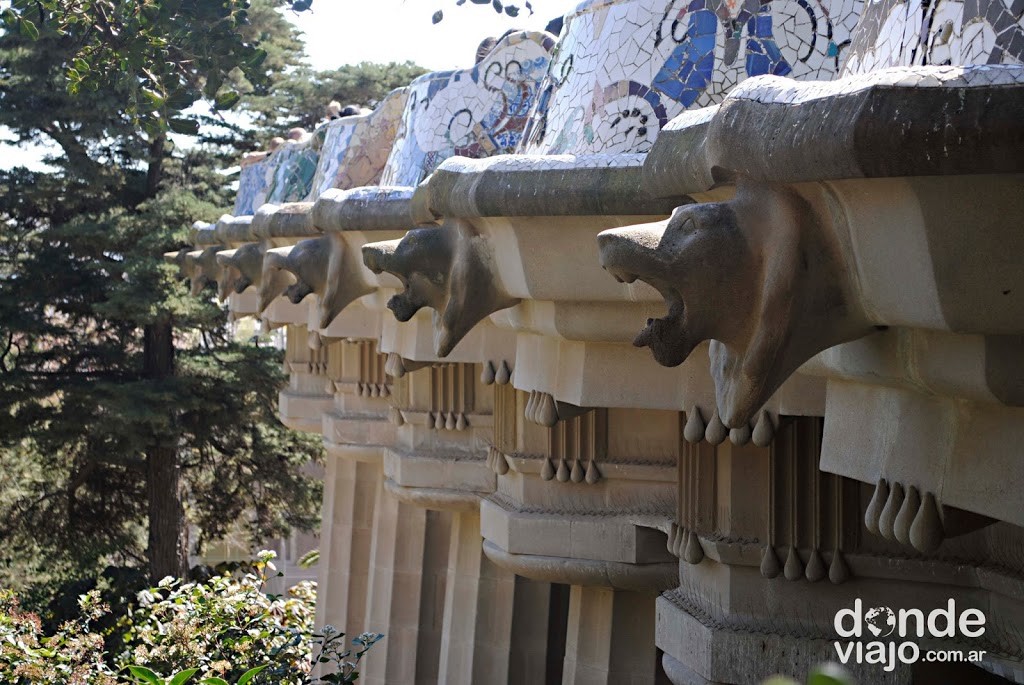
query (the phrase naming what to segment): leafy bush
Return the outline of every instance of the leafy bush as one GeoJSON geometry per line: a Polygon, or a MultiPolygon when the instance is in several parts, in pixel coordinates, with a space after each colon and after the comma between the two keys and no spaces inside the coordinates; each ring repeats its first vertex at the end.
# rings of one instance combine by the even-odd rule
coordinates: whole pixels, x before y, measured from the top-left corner
{"type": "Polygon", "coordinates": [[[143,666],[159,672],[170,673],[197,667],[203,677],[216,676],[235,683],[250,668],[269,663],[260,680],[287,685],[301,685],[312,667],[310,638],[313,628],[316,590],[315,583],[303,582],[290,589],[287,596],[269,595],[263,591],[267,570],[272,570],[273,552],[262,552],[247,574],[214,576],[206,582],[183,582],[169,577],[161,581],[157,588],[140,592],[137,606],[126,617],[125,649],[118,659],[119,663],[143,666]]]}
{"type": "Polygon", "coordinates": [[[329,625],[319,634],[313,630],[316,584],[302,581],[282,596],[264,592],[268,572],[273,570],[273,552],[262,552],[244,573],[218,575],[201,582],[185,582],[167,577],[154,588],[139,592],[136,603],[112,623],[109,605],[102,603],[97,589],[79,597],[79,616],[62,624],[52,635],[46,635],[38,615],[22,610],[10,592],[0,592],[0,682],[16,685],[113,685],[117,683],[227,685],[349,683],[357,681],[360,658],[383,636],[369,632],[349,641],[329,625]],[[328,673],[317,678],[310,674],[317,663],[328,673]],[[117,655],[106,652],[110,645],[120,646],[117,655]],[[97,628],[102,623],[113,628],[97,628]]]}

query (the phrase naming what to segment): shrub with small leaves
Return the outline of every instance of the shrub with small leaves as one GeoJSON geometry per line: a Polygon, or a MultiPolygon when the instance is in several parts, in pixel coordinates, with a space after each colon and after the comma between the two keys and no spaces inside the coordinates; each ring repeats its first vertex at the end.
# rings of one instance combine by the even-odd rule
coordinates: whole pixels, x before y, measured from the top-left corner
{"type": "Polygon", "coordinates": [[[70,684],[79,685],[112,685],[117,682],[114,673],[104,661],[104,641],[102,636],[90,630],[90,623],[107,612],[109,608],[99,602],[99,592],[93,591],[81,596],[79,602],[81,613],[79,618],[63,623],[53,635],[45,635],[38,615],[21,609],[17,600],[10,591],[0,591],[0,682],[10,685],[70,684]]]}
{"type": "Polygon", "coordinates": [[[260,682],[300,685],[305,682],[312,665],[312,640],[316,585],[307,581],[294,586],[286,595],[275,595],[264,592],[268,572],[273,571],[273,552],[261,552],[248,573],[216,576],[202,583],[165,578],[157,587],[140,593],[137,606],[128,616],[129,630],[125,640],[128,646],[120,656],[121,664],[145,667],[159,673],[173,673],[195,668],[200,678],[216,677],[234,683],[252,668],[263,666],[260,682]]]}

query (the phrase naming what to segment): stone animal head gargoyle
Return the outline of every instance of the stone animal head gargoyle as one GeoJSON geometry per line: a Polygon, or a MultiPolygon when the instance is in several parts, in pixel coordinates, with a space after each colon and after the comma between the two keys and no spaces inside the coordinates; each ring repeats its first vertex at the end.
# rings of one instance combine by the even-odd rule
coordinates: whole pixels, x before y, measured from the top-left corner
{"type": "Polygon", "coordinates": [[[740,182],[733,201],[680,206],[667,221],[604,231],[598,235],[601,265],[622,282],[645,281],[659,290],[669,308],[666,318],[650,319],[633,344],[650,347],[656,360],[664,366],[680,365],[700,342],[711,339],[710,356],[720,418],[728,428],[743,428],[765,402],[800,365],[821,350],[864,335],[874,330],[859,306],[831,228],[831,217],[824,217],[803,197],[786,186],[740,182]]]}
{"type": "Polygon", "coordinates": [[[199,251],[190,252],[185,256],[183,269],[190,278],[190,291],[192,296],[199,296],[207,286],[215,283],[219,273],[219,267],[216,260],[216,254],[226,248],[221,245],[211,245],[199,251]]]}
{"type": "Polygon", "coordinates": [[[408,321],[424,306],[433,308],[434,343],[435,353],[440,357],[446,357],[477,323],[492,313],[516,304],[519,300],[504,293],[493,265],[494,259],[487,239],[477,233],[468,222],[448,221],[444,226],[420,228],[409,231],[402,239],[363,245],[363,257],[365,265],[376,273],[387,272],[397,277],[406,289],[389,299],[388,306],[400,322],[408,321]]]}
{"type": "Polygon", "coordinates": [[[221,302],[225,301],[231,293],[241,294],[250,286],[259,287],[262,277],[263,260],[266,247],[260,243],[247,243],[236,249],[223,251],[217,254],[216,258],[220,268],[218,279],[218,296],[221,302]]]}
{"type": "Polygon", "coordinates": [[[264,260],[265,268],[287,271],[295,281],[287,286],[283,293],[293,304],[298,304],[307,296],[314,293],[319,297],[324,293],[326,287],[330,249],[330,239],[326,236],[301,241],[285,253],[279,253],[275,250],[269,251],[264,260]]]}
{"type": "Polygon", "coordinates": [[[282,295],[291,286],[297,282],[292,273],[283,267],[287,264],[289,253],[297,246],[287,246],[285,247],[268,249],[265,253],[262,264],[262,270],[260,282],[258,289],[258,299],[257,314],[262,315],[276,298],[282,295]]]}

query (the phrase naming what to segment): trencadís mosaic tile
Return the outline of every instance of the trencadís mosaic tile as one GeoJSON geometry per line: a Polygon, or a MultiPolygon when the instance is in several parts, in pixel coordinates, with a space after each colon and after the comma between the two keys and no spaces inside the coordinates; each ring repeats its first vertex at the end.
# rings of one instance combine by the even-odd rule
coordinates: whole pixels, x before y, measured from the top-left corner
{"type": "Polygon", "coordinates": [[[769,74],[801,79],[829,80],[838,72],[859,15],[861,0],[594,0],[583,3],[568,17],[520,152],[530,154],[646,152],[666,122],[686,109],[718,103],[730,89],[747,76],[769,74]]]}
{"type": "Polygon", "coordinates": [[[381,179],[383,186],[415,186],[435,169],[440,162],[452,156],[481,157],[512,152],[518,145],[542,80],[548,70],[554,38],[545,32],[508,32],[473,68],[427,74],[413,81],[398,135],[381,179]]]}
{"type": "Polygon", "coordinates": [[[987,2],[980,0],[940,0],[933,2],[918,0],[878,0],[866,6],[844,70],[847,74],[859,74],[893,66],[947,65],[1021,64],[1024,60],[1024,3],[1019,0],[1000,0],[987,2]]]}

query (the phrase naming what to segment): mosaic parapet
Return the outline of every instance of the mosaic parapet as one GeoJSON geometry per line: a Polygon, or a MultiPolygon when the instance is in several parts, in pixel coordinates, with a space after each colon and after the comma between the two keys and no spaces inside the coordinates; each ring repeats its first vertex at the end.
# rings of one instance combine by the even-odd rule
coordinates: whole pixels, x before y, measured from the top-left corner
{"type": "Polygon", "coordinates": [[[1020,3],[947,0],[932,2],[882,0],[866,4],[855,36],[847,52],[843,74],[859,74],[896,66],[947,65],[1021,64],[1024,59],[1024,7],[1020,3]]]}
{"type": "Polygon", "coordinates": [[[265,202],[267,195],[268,180],[267,173],[268,164],[267,153],[257,153],[261,155],[258,159],[249,161],[243,160],[239,177],[239,185],[236,196],[233,214],[237,216],[250,215],[265,202]]]}
{"type": "Polygon", "coordinates": [[[350,188],[375,184],[379,181],[397,134],[402,115],[409,97],[409,88],[403,87],[390,92],[370,114],[346,117],[328,122],[322,127],[324,139],[321,148],[319,161],[308,200],[312,201],[328,190],[334,188],[350,188]]]}
{"type": "Polygon", "coordinates": [[[620,2],[602,1],[582,2],[567,20],[520,151],[529,154],[646,152],[667,122],[689,107],[703,107],[719,102],[735,85],[748,76],[769,74],[801,79],[828,80],[838,73],[862,6],[860,0],[804,1],[776,0],[733,2],[722,0],[636,0],[620,2]]]}
{"type": "Polygon", "coordinates": [[[383,186],[415,186],[435,169],[443,160],[456,155],[476,158],[511,152],[516,149],[543,78],[547,71],[555,38],[546,32],[510,31],[499,40],[489,52],[470,69],[436,72],[419,77],[409,87],[409,97],[398,134],[380,182],[383,186]]]}

